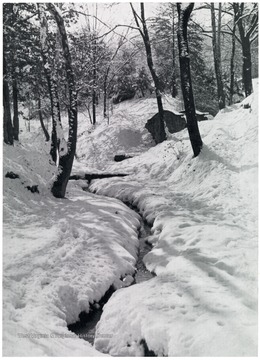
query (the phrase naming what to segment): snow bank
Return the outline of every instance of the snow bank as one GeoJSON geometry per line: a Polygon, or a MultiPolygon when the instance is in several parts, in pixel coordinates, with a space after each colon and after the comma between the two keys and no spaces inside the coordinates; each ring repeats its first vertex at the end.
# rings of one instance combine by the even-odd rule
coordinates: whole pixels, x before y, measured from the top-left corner
{"type": "MultiPolygon", "coordinates": [[[[110,112],[109,126],[106,120],[99,114],[97,117],[97,126],[91,126],[86,118],[86,114],[79,114],[79,125],[77,149],[77,155],[81,163],[85,165],[86,169],[94,168],[98,170],[103,170],[114,163],[114,156],[122,154],[138,155],[144,152],[155,144],[150,133],[144,127],[147,121],[158,112],[157,104],[155,98],[149,98],[145,99],[135,99],[123,102],[117,105],[114,105],[110,112]]],[[[163,97],[163,103],[165,110],[180,109],[180,102],[170,97],[163,97]]],[[[75,164],[74,169],[78,169],[75,164]]]]}
{"type": "Polygon", "coordinates": [[[49,190],[50,180],[57,170],[49,163],[48,148],[41,140],[44,136],[26,133],[19,143],[12,146],[4,145],[4,175],[11,171],[19,175],[16,179],[4,178],[3,273],[3,355],[8,356],[102,356],[91,345],[68,330],[66,325],[77,321],[80,311],[89,311],[89,304],[99,301],[113,283],[117,288],[124,286],[125,275],[134,273],[137,253],[139,216],[119,201],[84,192],[75,182],[70,182],[66,199],[56,199],[51,196],[49,190]],[[39,193],[32,193],[26,186],[38,185],[39,193]]]}
{"type": "MultiPolygon", "coordinates": [[[[171,135],[167,141],[154,147],[150,136],[144,127],[146,121],[157,112],[155,99],[131,100],[115,106],[108,126],[99,114],[96,128],[89,125],[83,113],[79,117],[79,137],[77,153],[79,160],[74,165],[74,173],[101,170],[131,173],[129,177],[98,180],[91,186],[100,196],[84,192],[81,187],[88,185],[85,181],[70,181],[66,199],[54,199],[50,194],[50,185],[57,168],[49,163],[49,149],[43,141],[36,120],[31,122],[32,133],[23,132],[20,143],[13,147],[4,145],[4,176],[9,170],[20,175],[15,179],[4,178],[3,273],[3,355],[8,356],[102,356],[101,352],[113,355],[144,356],[145,345],[158,355],[173,356],[252,356],[257,355],[257,110],[257,91],[241,104],[220,112],[213,121],[206,121],[199,124],[204,144],[203,152],[193,160],[187,130],[171,135]],[[139,217],[120,202],[101,195],[108,195],[136,204],[143,215],[153,226],[153,234],[149,240],[155,247],[145,258],[146,267],[158,275],[147,282],[118,290],[106,305],[99,324],[94,347],[67,330],[67,324],[75,322],[80,312],[89,310],[89,304],[99,300],[113,283],[116,288],[124,287],[124,278],[133,273],[137,253],[139,217]],[[113,162],[113,156],[120,153],[132,153],[135,157],[119,163],[113,162]],[[31,193],[26,187],[38,185],[39,193],[31,193]]],[[[164,104],[166,110],[179,110],[179,103],[166,98],[164,104]]]]}
{"type": "Polygon", "coordinates": [[[97,336],[95,343],[95,348],[110,355],[125,356],[144,356],[144,340],[150,350],[161,356],[257,356],[257,169],[258,85],[255,84],[255,92],[241,104],[220,112],[213,121],[207,121],[199,123],[204,145],[202,152],[197,158],[193,158],[186,128],[180,133],[172,135],[171,139],[150,149],[146,153],[118,164],[110,165],[110,169],[126,172],[132,171],[132,175],[125,178],[96,180],[90,188],[96,192],[134,203],[153,226],[151,240],[154,249],[144,258],[147,268],[158,276],[146,282],[116,292],[106,306],[96,332],[110,334],[109,338],[104,339],[97,336]]]}

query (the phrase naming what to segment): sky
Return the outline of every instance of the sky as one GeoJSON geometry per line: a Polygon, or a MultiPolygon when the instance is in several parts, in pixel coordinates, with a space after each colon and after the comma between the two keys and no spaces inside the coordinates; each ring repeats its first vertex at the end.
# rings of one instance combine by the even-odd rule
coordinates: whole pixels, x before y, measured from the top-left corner
{"type": "MultiPolygon", "coordinates": [[[[135,23],[130,6],[130,3],[125,1],[121,2],[85,2],[83,6],[84,6],[84,12],[89,12],[90,15],[95,15],[102,21],[97,21],[97,30],[99,34],[103,34],[107,32],[116,25],[128,25],[135,26],[135,23]]],[[[209,23],[210,19],[210,10],[203,10],[195,11],[202,3],[196,1],[193,14],[196,20],[199,20],[200,23],[205,24],[209,23]]],[[[162,4],[167,2],[145,2],[145,15],[147,19],[148,19],[156,15],[156,13],[162,4]]],[[[79,27],[86,25],[86,17],[80,15],[79,22],[79,27]]],[[[126,32],[128,30],[123,27],[117,27],[116,32],[121,34],[126,32]]],[[[139,2],[134,2],[133,5],[139,14],[140,12],[140,7],[139,2]]],[[[93,19],[89,21],[92,28],[94,27],[94,23],[93,19]]],[[[76,2],[76,6],[80,6],[82,2],[76,2]]]]}

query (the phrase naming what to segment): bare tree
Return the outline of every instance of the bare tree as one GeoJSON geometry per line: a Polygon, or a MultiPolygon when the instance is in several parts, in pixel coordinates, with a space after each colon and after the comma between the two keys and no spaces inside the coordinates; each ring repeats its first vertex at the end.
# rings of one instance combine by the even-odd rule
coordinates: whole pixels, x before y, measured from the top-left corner
{"type": "Polygon", "coordinates": [[[252,81],[252,74],[251,51],[251,45],[253,41],[257,38],[258,34],[258,4],[254,2],[252,9],[248,8],[245,8],[245,3],[243,2],[241,3],[233,3],[233,6],[235,18],[235,22],[238,26],[240,37],[239,41],[242,47],[243,61],[243,70],[242,74],[245,94],[245,96],[249,96],[253,92],[252,81]]]}
{"type": "Polygon", "coordinates": [[[234,62],[236,47],[236,24],[235,15],[233,18],[232,37],[232,45],[230,61],[230,80],[229,99],[229,104],[230,106],[233,102],[234,89],[235,71],[234,62]]]}
{"type": "Polygon", "coordinates": [[[157,102],[159,115],[160,119],[159,128],[159,142],[165,141],[166,136],[164,124],[164,113],[163,109],[161,91],[160,82],[154,67],[151,46],[148,31],[145,18],[144,3],[140,3],[141,16],[138,15],[133,6],[130,2],[131,7],[137,27],[142,37],[145,46],[147,62],[148,66],[154,82],[157,102]]]}
{"type": "Polygon", "coordinates": [[[195,3],[177,3],[178,17],[178,31],[177,33],[178,37],[179,57],[180,65],[181,81],[184,104],[188,130],[192,148],[195,157],[199,155],[203,145],[200,134],[196,117],[195,105],[192,87],[189,51],[187,35],[187,28],[189,19],[195,3]]]}
{"type": "Polygon", "coordinates": [[[58,94],[57,85],[52,72],[52,66],[49,61],[48,56],[49,52],[48,35],[48,25],[45,13],[45,8],[43,4],[38,4],[38,13],[40,21],[40,36],[41,54],[43,62],[45,75],[46,76],[51,104],[52,124],[51,143],[51,147],[50,154],[52,159],[55,164],[58,160],[59,142],[59,137],[57,133],[57,128],[61,127],[60,106],[58,94]]]}
{"type": "Polygon", "coordinates": [[[68,111],[69,123],[69,133],[68,138],[67,149],[63,149],[60,153],[59,164],[59,172],[56,179],[53,184],[52,188],[52,192],[54,196],[58,198],[62,198],[65,196],[66,190],[67,185],[71,171],[76,150],[77,134],[77,96],[72,65],[71,57],[69,48],[67,35],[63,18],[62,19],[61,13],[54,4],[50,3],[46,5],[48,9],[53,16],[57,24],[60,33],[63,53],[64,60],[65,64],[66,76],[68,85],[69,97],[69,107],[68,111]]]}
{"type": "Polygon", "coordinates": [[[175,59],[176,55],[175,46],[175,21],[174,23],[175,15],[175,4],[173,3],[171,3],[172,15],[172,68],[173,66],[172,73],[172,89],[171,93],[173,98],[174,98],[177,96],[178,92],[176,82],[176,70],[175,59]]]}
{"type": "Polygon", "coordinates": [[[7,69],[5,54],[3,57],[3,98],[4,118],[4,143],[12,145],[13,143],[13,130],[11,117],[10,100],[9,89],[7,69]]]}
{"type": "Polygon", "coordinates": [[[45,136],[46,141],[47,143],[50,139],[50,138],[49,134],[44,124],[43,119],[42,111],[41,100],[40,93],[36,94],[38,95],[38,100],[37,98],[38,106],[38,113],[41,126],[45,136]]]}
{"type": "Polygon", "coordinates": [[[223,83],[222,75],[221,60],[221,43],[220,39],[221,31],[221,3],[219,3],[218,20],[218,26],[217,30],[216,27],[214,3],[211,3],[211,12],[212,34],[212,41],[213,49],[214,61],[215,71],[217,83],[218,101],[219,107],[220,110],[224,108],[225,106],[225,97],[223,83]]]}

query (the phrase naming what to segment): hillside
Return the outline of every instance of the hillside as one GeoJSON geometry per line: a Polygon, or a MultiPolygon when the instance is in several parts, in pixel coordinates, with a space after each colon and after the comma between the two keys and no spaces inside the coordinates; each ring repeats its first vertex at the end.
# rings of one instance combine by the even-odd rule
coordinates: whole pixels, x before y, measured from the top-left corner
{"type": "MultiPolygon", "coordinates": [[[[97,180],[92,182],[88,192],[81,189],[88,186],[86,181],[70,181],[66,199],[54,199],[50,193],[50,186],[56,171],[49,161],[49,144],[45,143],[38,122],[32,125],[32,132],[28,133],[23,127],[20,142],[13,147],[4,144],[4,175],[11,171],[20,177],[13,179],[4,177],[3,274],[3,356],[101,356],[105,353],[115,356],[144,356],[144,344],[158,356],[257,356],[257,251],[258,81],[254,81],[255,92],[241,103],[222,111],[212,120],[199,123],[204,146],[201,154],[194,160],[186,129],[170,136],[166,141],[156,146],[143,124],[157,111],[154,99],[130,100],[115,106],[108,126],[99,115],[96,128],[90,125],[83,113],[79,117],[79,139],[73,173],[102,171],[129,173],[128,177],[97,180]],[[89,311],[90,305],[99,301],[112,284],[117,290],[106,304],[98,328],[94,347],[68,330],[67,325],[76,321],[81,311],[89,311]],[[138,249],[138,232],[141,217],[121,202],[134,204],[142,216],[153,228],[149,241],[154,246],[144,259],[146,267],[157,276],[145,282],[126,287],[126,279],[134,275],[138,249]],[[129,153],[135,157],[119,163],[113,161],[114,154],[129,153]],[[33,193],[26,188],[37,184],[39,192],[33,193]]],[[[167,98],[163,100],[167,110],[178,109],[179,103],[167,98]]]]}

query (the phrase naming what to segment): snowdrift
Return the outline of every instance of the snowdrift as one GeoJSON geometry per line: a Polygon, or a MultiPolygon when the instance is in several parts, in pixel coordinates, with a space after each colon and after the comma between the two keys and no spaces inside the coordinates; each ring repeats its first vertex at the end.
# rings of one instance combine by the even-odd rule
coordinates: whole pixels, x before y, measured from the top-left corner
{"type": "MultiPolygon", "coordinates": [[[[80,339],[67,329],[67,325],[76,322],[81,311],[89,312],[89,305],[99,301],[112,284],[116,288],[124,287],[124,278],[134,273],[138,246],[138,237],[139,217],[121,202],[90,194],[83,191],[80,185],[70,181],[66,199],[58,200],[52,197],[49,189],[52,177],[56,172],[56,168],[49,163],[48,147],[42,140],[42,136],[32,134],[23,134],[21,142],[12,147],[4,145],[4,175],[11,171],[20,176],[14,179],[4,177],[3,274],[3,355],[8,356],[102,356],[87,341],[80,339]],[[33,193],[26,188],[38,184],[39,193],[33,193]]],[[[88,183],[83,182],[82,186],[88,183]]]]}
{"type": "Polygon", "coordinates": [[[134,158],[112,166],[113,170],[129,172],[132,168],[132,175],[123,179],[96,180],[90,188],[96,192],[134,203],[140,210],[142,214],[153,226],[153,235],[150,240],[154,246],[152,250],[145,258],[145,263],[148,269],[156,273],[156,277],[147,282],[117,291],[105,307],[96,333],[112,334],[109,339],[96,339],[95,348],[110,355],[133,356],[144,356],[144,340],[151,351],[160,356],[257,356],[257,125],[257,105],[258,97],[257,86],[255,82],[255,93],[238,105],[220,112],[213,121],[207,121],[199,123],[204,145],[202,152],[197,158],[193,159],[187,129],[171,137],[171,139],[134,158]]]}
{"type": "MultiPolygon", "coordinates": [[[[255,85],[255,92],[242,103],[219,113],[214,120],[199,123],[204,145],[203,150],[199,157],[193,159],[187,129],[169,136],[167,141],[156,146],[144,126],[146,121],[157,112],[155,99],[133,100],[114,106],[108,126],[99,114],[96,128],[89,125],[83,113],[79,117],[79,137],[77,151],[78,160],[74,164],[73,173],[99,171],[127,173],[132,175],[122,178],[95,180],[89,188],[99,195],[84,192],[81,188],[89,186],[86,181],[70,181],[66,199],[54,199],[50,194],[50,186],[57,169],[49,162],[48,148],[36,122],[31,133],[23,131],[20,142],[13,147],[4,145],[4,175],[11,171],[19,175],[16,179],[4,178],[3,273],[3,355],[8,356],[103,356],[103,353],[119,356],[144,356],[144,344],[158,356],[255,356],[257,352],[257,90],[255,85]],[[156,277],[144,283],[125,288],[124,277],[134,274],[138,248],[139,216],[118,200],[127,201],[137,206],[141,214],[152,226],[152,235],[149,239],[154,248],[145,258],[146,267],[155,273],[156,277]],[[112,284],[118,289],[106,305],[97,330],[98,335],[94,347],[68,330],[66,325],[76,321],[80,312],[89,310],[89,304],[98,302],[112,284]],[[135,156],[120,163],[113,162],[113,156],[120,153],[130,153],[135,156]],[[38,185],[39,193],[31,193],[26,187],[38,185]]],[[[167,98],[163,101],[166,110],[180,110],[178,101],[167,98]]]]}

